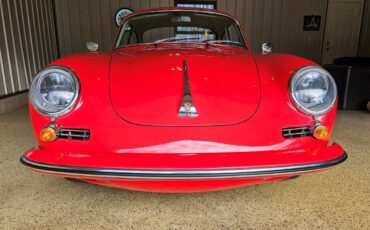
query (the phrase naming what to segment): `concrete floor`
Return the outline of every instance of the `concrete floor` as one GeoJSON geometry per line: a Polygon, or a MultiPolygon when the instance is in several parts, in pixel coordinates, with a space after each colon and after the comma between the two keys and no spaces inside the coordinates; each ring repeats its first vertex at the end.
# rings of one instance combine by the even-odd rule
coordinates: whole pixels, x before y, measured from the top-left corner
{"type": "Polygon", "coordinates": [[[129,191],[82,183],[72,183],[60,178],[34,174],[19,163],[19,158],[23,152],[35,144],[26,106],[0,117],[0,229],[370,229],[370,114],[365,112],[339,112],[334,135],[334,140],[342,145],[350,155],[348,161],[342,165],[329,171],[304,176],[296,180],[290,180],[224,191],[198,194],[157,194],[129,191]]]}

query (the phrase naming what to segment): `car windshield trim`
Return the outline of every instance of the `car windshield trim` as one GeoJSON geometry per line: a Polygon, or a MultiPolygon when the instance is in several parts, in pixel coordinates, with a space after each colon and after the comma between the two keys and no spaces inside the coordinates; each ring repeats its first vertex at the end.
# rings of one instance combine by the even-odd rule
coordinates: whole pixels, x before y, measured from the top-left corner
{"type": "Polygon", "coordinates": [[[156,10],[139,13],[134,13],[127,16],[123,20],[115,40],[113,44],[113,50],[118,49],[127,48],[135,46],[140,46],[157,45],[162,43],[171,44],[187,43],[188,44],[208,44],[231,47],[234,48],[248,49],[248,46],[246,42],[244,34],[239,22],[231,16],[223,13],[214,11],[210,11],[191,9],[174,9],[172,10],[156,10]],[[209,42],[204,40],[200,41],[188,42],[179,41],[179,42],[174,41],[170,42],[164,42],[156,43],[155,41],[151,42],[144,42],[135,44],[119,45],[120,41],[122,38],[122,31],[126,22],[131,19],[138,16],[146,16],[152,14],[158,14],[171,13],[174,12],[189,12],[196,13],[197,15],[201,14],[205,14],[211,16],[220,16],[228,18],[232,20],[235,24],[237,28],[241,46],[233,46],[222,44],[216,41],[226,40],[224,39],[215,39],[216,42],[209,42]]]}

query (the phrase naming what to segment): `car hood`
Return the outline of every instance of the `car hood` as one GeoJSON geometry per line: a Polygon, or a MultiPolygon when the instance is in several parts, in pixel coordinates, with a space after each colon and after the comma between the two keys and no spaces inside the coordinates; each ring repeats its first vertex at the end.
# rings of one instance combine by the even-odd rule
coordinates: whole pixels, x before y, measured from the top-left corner
{"type": "Polygon", "coordinates": [[[259,78],[255,63],[250,53],[245,50],[239,49],[201,48],[197,47],[189,48],[147,48],[140,49],[120,49],[112,52],[110,68],[110,96],[112,105],[117,114],[127,122],[139,125],[160,126],[194,126],[231,125],[245,121],[252,116],[257,109],[260,98],[259,78]],[[184,103],[190,103],[191,107],[183,107],[184,103]]]}

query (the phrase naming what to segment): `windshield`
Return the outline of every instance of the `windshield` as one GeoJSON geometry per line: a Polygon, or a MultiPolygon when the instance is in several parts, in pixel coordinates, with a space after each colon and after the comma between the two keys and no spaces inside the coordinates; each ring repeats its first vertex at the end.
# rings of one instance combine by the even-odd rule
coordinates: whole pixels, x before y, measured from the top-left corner
{"type": "Polygon", "coordinates": [[[147,13],[133,16],[124,21],[115,46],[117,48],[133,45],[146,44],[151,43],[155,44],[166,43],[200,43],[217,44],[245,48],[246,46],[239,27],[235,20],[229,17],[212,13],[206,13],[194,11],[170,11],[166,12],[161,12],[147,13]]]}

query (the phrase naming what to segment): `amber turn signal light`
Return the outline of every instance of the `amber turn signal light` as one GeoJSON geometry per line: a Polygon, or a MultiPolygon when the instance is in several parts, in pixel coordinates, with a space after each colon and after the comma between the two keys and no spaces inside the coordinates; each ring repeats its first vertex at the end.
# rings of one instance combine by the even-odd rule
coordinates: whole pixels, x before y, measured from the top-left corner
{"type": "Polygon", "coordinates": [[[313,135],[316,139],[321,140],[329,140],[330,136],[329,135],[329,131],[327,127],[323,125],[319,125],[315,127],[313,135]]]}
{"type": "Polygon", "coordinates": [[[47,127],[42,129],[39,136],[41,141],[46,142],[51,142],[57,139],[57,135],[56,130],[50,127],[47,127]]]}

